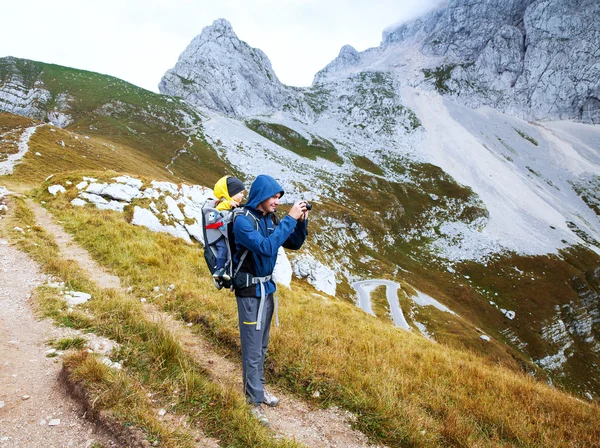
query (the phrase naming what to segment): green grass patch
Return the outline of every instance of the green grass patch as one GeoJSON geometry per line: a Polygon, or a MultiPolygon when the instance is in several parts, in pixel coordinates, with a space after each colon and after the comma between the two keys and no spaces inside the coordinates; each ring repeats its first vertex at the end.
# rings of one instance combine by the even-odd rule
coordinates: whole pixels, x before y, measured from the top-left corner
{"type": "Polygon", "coordinates": [[[528,141],[535,146],[539,146],[539,145],[538,141],[533,138],[522,131],[516,128],[513,129],[524,139],[528,141]]]}
{"type": "MultiPolygon", "coordinates": [[[[107,75],[50,64],[8,57],[0,59],[0,83],[4,83],[12,76],[20,76],[26,88],[43,88],[49,92],[48,96],[40,99],[36,105],[39,112],[34,118],[43,122],[48,122],[48,111],[61,110],[72,118],[66,129],[88,146],[92,147],[88,153],[79,154],[89,160],[64,160],[62,169],[52,166],[45,170],[46,176],[55,172],[70,170],[75,166],[80,169],[93,168],[87,165],[93,162],[96,166],[92,169],[112,169],[118,171],[141,172],[135,169],[135,161],[143,169],[161,173],[152,175],[157,179],[168,179],[179,178],[194,183],[215,183],[229,167],[206,141],[203,134],[201,117],[195,109],[178,99],[154,93],[107,75]],[[103,146],[114,153],[109,159],[105,151],[97,152],[97,146],[103,146]],[[176,154],[182,153],[169,168],[173,174],[165,168],[176,154]],[[85,136],[96,139],[97,145],[93,145],[85,136]],[[124,156],[125,160],[119,165],[118,156],[124,156]]],[[[43,145],[54,148],[57,142],[65,138],[50,135],[43,145]]],[[[41,163],[42,170],[45,163],[55,164],[54,158],[63,159],[60,154],[45,158],[42,150],[41,163]]],[[[71,157],[70,147],[65,147],[62,156],[71,157]]],[[[30,153],[34,154],[37,149],[31,148],[30,153]]],[[[39,135],[33,139],[39,141],[39,135]]]]}
{"type": "Polygon", "coordinates": [[[71,338],[63,338],[56,340],[50,341],[49,345],[59,350],[64,350],[62,351],[71,350],[80,350],[84,348],[87,344],[87,339],[80,337],[75,337],[71,338]]]}
{"type": "Polygon", "coordinates": [[[246,121],[246,126],[264,137],[285,148],[301,156],[314,160],[320,157],[338,164],[343,163],[343,159],[339,156],[335,147],[330,141],[314,136],[310,141],[300,134],[293,130],[281,124],[269,123],[254,119],[246,121]]]}
{"type": "Polygon", "coordinates": [[[384,172],[380,166],[376,164],[368,158],[364,156],[356,156],[353,158],[353,162],[357,167],[369,172],[380,176],[384,176],[384,172]]]}

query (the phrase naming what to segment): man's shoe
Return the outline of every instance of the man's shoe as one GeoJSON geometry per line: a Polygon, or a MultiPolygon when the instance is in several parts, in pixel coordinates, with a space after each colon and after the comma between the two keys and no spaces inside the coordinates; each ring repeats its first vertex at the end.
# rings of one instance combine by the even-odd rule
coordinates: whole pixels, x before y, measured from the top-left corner
{"type": "Polygon", "coordinates": [[[265,389],[264,390],[264,398],[263,403],[267,405],[267,406],[274,407],[278,406],[280,400],[275,396],[269,392],[265,389]]]}
{"type": "Polygon", "coordinates": [[[263,426],[270,427],[270,423],[261,405],[257,405],[253,407],[251,411],[254,416],[263,426]]]}

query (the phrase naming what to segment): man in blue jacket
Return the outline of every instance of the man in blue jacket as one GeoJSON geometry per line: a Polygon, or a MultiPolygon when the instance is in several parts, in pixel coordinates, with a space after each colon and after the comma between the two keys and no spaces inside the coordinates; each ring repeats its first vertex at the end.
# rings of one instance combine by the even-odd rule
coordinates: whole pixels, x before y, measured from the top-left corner
{"type": "Polygon", "coordinates": [[[247,401],[253,405],[253,413],[263,425],[270,426],[260,404],[264,403],[270,406],[277,406],[279,400],[264,389],[264,362],[269,339],[269,333],[273,312],[277,305],[273,298],[276,288],[272,275],[280,247],[296,250],[301,247],[307,235],[308,212],[305,201],[299,201],[293,205],[288,215],[278,222],[275,212],[284,191],[275,179],[267,175],[259,175],[252,185],[244,212],[235,219],[233,228],[236,245],[236,253],[234,257],[234,266],[241,265],[233,281],[237,303],[242,352],[243,382],[247,401]]]}

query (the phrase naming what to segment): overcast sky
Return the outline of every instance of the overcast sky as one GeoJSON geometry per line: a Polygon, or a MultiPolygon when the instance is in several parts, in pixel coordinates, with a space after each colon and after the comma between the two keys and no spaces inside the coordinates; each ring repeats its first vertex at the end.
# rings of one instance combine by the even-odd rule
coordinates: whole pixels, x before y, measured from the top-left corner
{"type": "Polygon", "coordinates": [[[179,55],[197,34],[219,17],[227,19],[240,39],[266,52],[278,77],[283,83],[294,86],[311,85],[314,74],[335,58],[343,45],[350,44],[360,51],[380,44],[382,30],[415,17],[430,9],[442,0],[167,0],[105,0],[97,1],[73,0],[16,0],[3,5],[0,29],[0,57],[12,56],[68,66],[112,75],[155,92],[163,74],[175,64],[179,55]]]}

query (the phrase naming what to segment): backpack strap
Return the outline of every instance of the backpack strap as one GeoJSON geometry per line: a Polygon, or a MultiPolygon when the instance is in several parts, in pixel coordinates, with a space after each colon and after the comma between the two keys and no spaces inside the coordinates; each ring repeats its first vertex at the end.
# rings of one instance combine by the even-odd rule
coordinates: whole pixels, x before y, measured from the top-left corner
{"type": "MultiPolygon", "coordinates": [[[[248,249],[245,249],[241,255],[238,263],[234,271],[233,272],[233,277],[235,277],[241,268],[244,261],[249,251],[248,249]]],[[[255,228],[255,230],[259,231],[259,226],[258,219],[249,211],[247,209],[244,213],[245,216],[250,216],[254,222],[255,228]]],[[[234,222],[238,215],[239,214],[237,214],[235,215],[234,216],[234,222]]]]}

